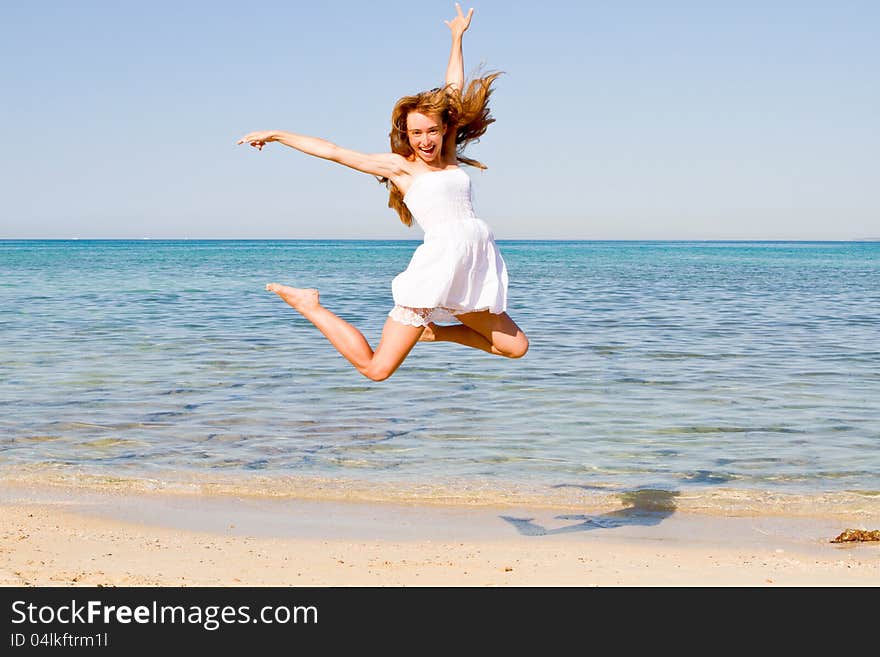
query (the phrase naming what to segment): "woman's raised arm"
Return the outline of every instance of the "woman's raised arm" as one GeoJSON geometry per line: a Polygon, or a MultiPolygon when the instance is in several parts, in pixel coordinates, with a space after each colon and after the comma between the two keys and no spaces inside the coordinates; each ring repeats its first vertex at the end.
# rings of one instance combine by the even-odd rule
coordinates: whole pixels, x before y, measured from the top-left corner
{"type": "Polygon", "coordinates": [[[474,11],[472,7],[466,16],[463,15],[460,5],[456,3],[457,16],[450,21],[444,21],[451,31],[452,42],[446,77],[446,84],[454,90],[460,93],[464,83],[464,69],[462,47],[463,34],[468,28],[474,11]]]}
{"type": "Polygon", "coordinates": [[[329,160],[371,175],[392,179],[404,174],[405,159],[401,156],[394,153],[367,154],[343,148],[324,139],[306,136],[283,131],[260,131],[247,134],[237,141],[237,145],[247,143],[261,151],[266,143],[277,142],[310,155],[329,160]]]}

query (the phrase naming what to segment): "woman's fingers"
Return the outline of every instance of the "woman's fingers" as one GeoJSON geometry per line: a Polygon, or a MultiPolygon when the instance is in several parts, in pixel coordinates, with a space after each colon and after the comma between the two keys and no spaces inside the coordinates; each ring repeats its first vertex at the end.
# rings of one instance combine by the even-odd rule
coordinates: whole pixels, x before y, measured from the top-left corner
{"type": "Polygon", "coordinates": [[[470,8],[467,17],[464,16],[459,3],[455,3],[456,9],[459,17],[469,22],[474,10],[473,8],[470,8]]]}
{"type": "Polygon", "coordinates": [[[246,143],[262,151],[262,148],[266,143],[265,139],[261,139],[256,136],[260,133],[249,133],[237,141],[237,144],[240,145],[246,143]]]}
{"type": "Polygon", "coordinates": [[[466,30],[469,26],[474,9],[470,8],[467,16],[464,15],[460,6],[459,3],[455,3],[457,14],[457,16],[450,21],[443,21],[450,29],[454,29],[458,28],[462,32],[466,30]]]}

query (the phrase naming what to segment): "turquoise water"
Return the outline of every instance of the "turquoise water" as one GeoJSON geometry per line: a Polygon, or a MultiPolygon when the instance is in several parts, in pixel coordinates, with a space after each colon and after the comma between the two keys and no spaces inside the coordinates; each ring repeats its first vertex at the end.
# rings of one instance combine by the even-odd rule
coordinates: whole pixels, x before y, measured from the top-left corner
{"type": "Polygon", "coordinates": [[[877,492],[880,478],[880,243],[610,242],[500,241],[511,277],[509,312],[531,339],[530,351],[523,360],[506,360],[450,343],[418,344],[400,370],[388,381],[375,384],[359,375],[309,323],[263,287],[269,281],[319,288],[323,304],[360,328],[375,347],[390,306],[390,280],[407,265],[417,241],[0,241],[0,472],[64,472],[161,481],[192,477],[229,480],[261,487],[295,479],[367,483],[376,487],[459,485],[485,491],[520,485],[536,490],[625,490],[659,488],[685,494],[717,489],[817,495],[845,491],[877,492]]]}

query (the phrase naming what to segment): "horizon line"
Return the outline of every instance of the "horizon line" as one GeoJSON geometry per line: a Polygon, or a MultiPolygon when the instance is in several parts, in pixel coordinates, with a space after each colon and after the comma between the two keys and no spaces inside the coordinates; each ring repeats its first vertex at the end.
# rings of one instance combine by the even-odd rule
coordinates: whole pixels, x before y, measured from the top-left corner
{"type": "MultiPolygon", "coordinates": [[[[245,238],[223,237],[52,237],[0,237],[0,242],[75,241],[127,241],[131,242],[174,241],[258,242],[275,241],[279,242],[304,241],[367,242],[371,241],[382,242],[394,241],[407,242],[421,242],[422,238],[382,238],[314,237],[267,237],[245,238]]],[[[504,238],[496,237],[496,241],[503,242],[753,242],[776,243],[798,242],[807,243],[863,243],[880,242],[880,237],[823,239],[819,238],[557,238],[504,238]]]]}

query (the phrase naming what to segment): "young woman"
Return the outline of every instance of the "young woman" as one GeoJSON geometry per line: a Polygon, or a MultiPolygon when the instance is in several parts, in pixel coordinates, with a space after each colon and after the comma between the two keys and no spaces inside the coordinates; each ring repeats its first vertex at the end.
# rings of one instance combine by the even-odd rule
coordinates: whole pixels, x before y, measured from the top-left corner
{"type": "Polygon", "coordinates": [[[472,81],[465,89],[462,47],[463,35],[470,25],[473,9],[465,17],[456,3],[457,16],[446,22],[453,36],[445,87],[401,98],[392,112],[391,153],[367,154],[345,149],[325,140],[281,131],[251,132],[237,142],[261,149],[268,142],[277,142],[313,156],[327,159],[379,178],[390,190],[389,204],[407,226],[415,219],[424,232],[424,242],[415,251],[406,270],[393,279],[392,292],[395,305],[386,321],[378,347],[374,351],[359,330],[321,305],[318,291],[271,283],[266,286],[313,323],[360,373],[377,382],[386,379],[397,370],[417,342],[453,342],[511,358],[523,357],[530,344],[522,331],[506,312],[508,279],[506,266],[489,227],[473,214],[469,176],[459,167],[460,163],[485,168],[481,163],[463,156],[464,146],[482,136],[493,119],[489,114],[488,101],[497,72],[472,81]],[[457,320],[461,324],[437,325],[457,320]]]}

